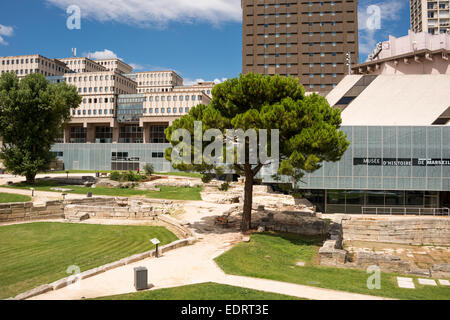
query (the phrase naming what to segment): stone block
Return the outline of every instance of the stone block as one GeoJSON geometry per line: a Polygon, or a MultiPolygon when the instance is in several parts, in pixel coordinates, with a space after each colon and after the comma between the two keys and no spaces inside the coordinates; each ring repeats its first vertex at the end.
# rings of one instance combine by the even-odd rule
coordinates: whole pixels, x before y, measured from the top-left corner
{"type": "Polygon", "coordinates": [[[21,294],[18,295],[14,298],[17,300],[25,300],[30,298],[36,296],[46,293],[53,290],[53,289],[50,285],[46,284],[21,294]]]}

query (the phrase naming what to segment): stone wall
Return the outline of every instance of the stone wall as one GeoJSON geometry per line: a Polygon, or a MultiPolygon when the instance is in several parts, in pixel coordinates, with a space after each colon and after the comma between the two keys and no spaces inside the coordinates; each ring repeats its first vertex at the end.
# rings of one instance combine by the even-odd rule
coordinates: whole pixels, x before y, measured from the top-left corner
{"type": "Polygon", "coordinates": [[[114,202],[115,198],[86,198],[82,199],[63,201],[59,200],[49,201],[43,204],[34,204],[33,202],[0,204],[0,223],[11,222],[18,222],[49,219],[57,219],[64,218],[64,206],[69,205],[81,205],[85,204],[92,205],[105,205],[114,202]]]}
{"type": "Polygon", "coordinates": [[[317,236],[326,237],[330,230],[330,225],[328,221],[315,217],[311,212],[293,211],[273,211],[265,210],[263,206],[261,206],[252,212],[252,228],[264,227],[265,230],[291,233],[309,236],[317,236]]]}
{"type": "Polygon", "coordinates": [[[343,233],[345,241],[367,241],[402,244],[417,245],[450,245],[450,218],[428,217],[407,217],[403,218],[397,217],[375,218],[359,217],[347,217],[342,220],[343,233]]]}
{"type": "Polygon", "coordinates": [[[32,202],[0,204],[0,223],[5,222],[13,222],[37,220],[46,219],[54,219],[63,217],[64,213],[62,205],[62,201],[49,201],[43,205],[34,206],[32,202]]]}

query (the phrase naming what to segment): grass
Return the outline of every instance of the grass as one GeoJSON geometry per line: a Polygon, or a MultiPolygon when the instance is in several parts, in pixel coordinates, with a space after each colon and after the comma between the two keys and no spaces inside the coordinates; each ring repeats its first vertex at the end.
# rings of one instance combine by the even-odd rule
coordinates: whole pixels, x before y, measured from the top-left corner
{"type": "Polygon", "coordinates": [[[95,300],[301,300],[301,299],[294,297],[267,292],[220,284],[212,283],[204,283],[200,284],[190,285],[180,287],[148,291],[100,298],[95,300]]]}
{"type": "MultiPolygon", "coordinates": [[[[173,176],[187,177],[196,178],[202,178],[202,174],[193,172],[155,172],[154,175],[173,176]]],[[[93,174],[97,172],[104,173],[111,173],[115,171],[113,170],[68,170],[69,174],[93,174]]],[[[66,171],[49,171],[40,173],[41,174],[65,174],[68,172],[66,171]]],[[[118,171],[121,172],[129,172],[127,171],[118,171]]]]}
{"type": "MultiPolygon", "coordinates": [[[[367,279],[371,275],[362,270],[329,268],[318,265],[318,255],[319,243],[318,239],[307,238],[294,235],[274,233],[253,234],[249,243],[241,243],[216,259],[219,266],[228,274],[239,275],[268,279],[351,292],[392,298],[403,299],[446,300],[450,299],[450,288],[441,286],[435,287],[419,285],[415,280],[416,289],[402,289],[398,287],[396,278],[399,274],[389,273],[381,273],[381,290],[371,290],[367,288],[367,279]],[[295,266],[298,261],[306,262],[306,267],[295,266]]],[[[416,278],[410,275],[406,276],[416,278]]]]}
{"type": "Polygon", "coordinates": [[[119,226],[53,223],[32,223],[0,227],[0,299],[11,297],[46,283],[50,283],[68,276],[66,271],[69,266],[75,265],[81,268],[81,272],[106,264],[113,262],[132,255],[154,249],[149,239],[158,238],[162,244],[168,244],[178,239],[172,232],[163,227],[145,226],[119,226]]]}
{"type": "Polygon", "coordinates": [[[94,195],[130,197],[133,196],[145,196],[149,198],[156,199],[179,200],[201,200],[201,196],[200,193],[202,189],[201,187],[192,188],[188,187],[182,187],[160,186],[160,191],[148,191],[132,189],[111,188],[105,187],[88,188],[83,186],[60,185],[53,181],[39,181],[34,185],[29,185],[25,183],[18,183],[8,186],[2,186],[4,187],[29,190],[31,186],[37,191],[56,192],[50,189],[58,186],[60,188],[73,189],[67,193],[82,194],[86,194],[90,191],[94,195]]]}
{"type": "Polygon", "coordinates": [[[31,201],[31,197],[25,195],[15,194],[4,193],[0,193],[0,203],[4,203],[23,202],[27,202],[31,201]]]}

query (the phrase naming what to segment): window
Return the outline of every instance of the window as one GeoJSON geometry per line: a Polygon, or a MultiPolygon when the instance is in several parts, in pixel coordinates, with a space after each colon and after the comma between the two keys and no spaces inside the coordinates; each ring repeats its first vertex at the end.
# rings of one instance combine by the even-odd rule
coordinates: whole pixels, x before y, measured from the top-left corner
{"type": "Polygon", "coordinates": [[[167,127],[168,126],[155,126],[155,125],[150,127],[150,139],[151,143],[167,143],[166,136],[164,132],[167,127]]]}
{"type": "Polygon", "coordinates": [[[125,125],[127,126],[120,127],[119,138],[119,143],[143,143],[143,128],[138,126],[139,125],[125,125]]]}
{"type": "Polygon", "coordinates": [[[82,126],[76,127],[70,127],[69,139],[69,143],[86,143],[87,141],[87,128],[83,128],[82,126]]]}

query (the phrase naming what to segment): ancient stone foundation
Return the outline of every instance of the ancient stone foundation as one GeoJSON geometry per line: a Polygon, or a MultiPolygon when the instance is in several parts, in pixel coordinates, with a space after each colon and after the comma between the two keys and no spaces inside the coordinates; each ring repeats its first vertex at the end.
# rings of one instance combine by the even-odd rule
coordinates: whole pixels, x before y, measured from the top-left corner
{"type": "Polygon", "coordinates": [[[368,241],[415,245],[450,245],[450,218],[428,217],[418,217],[402,218],[398,217],[374,218],[359,217],[345,217],[342,221],[344,240],[349,241],[368,241]]]}
{"type": "Polygon", "coordinates": [[[378,266],[382,271],[414,274],[423,276],[436,277],[450,277],[450,264],[436,264],[426,269],[419,269],[412,263],[392,254],[384,254],[377,252],[360,251],[350,254],[342,246],[345,241],[356,241],[384,243],[389,244],[443,246],[450,246],[450,219],[437,217],[387,217],[337,216],[330,230],[330,237],[319,251],[320,263],[326,266],[365,269],[371,266],[378,266]],[[341,226],[341,233],[338,226],[341,226]]]}

